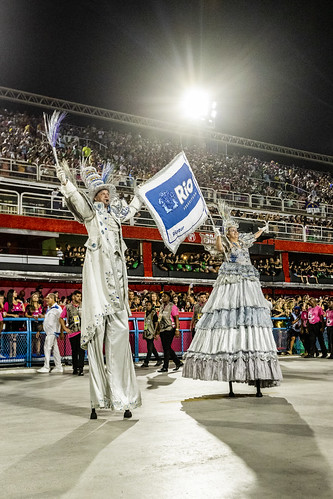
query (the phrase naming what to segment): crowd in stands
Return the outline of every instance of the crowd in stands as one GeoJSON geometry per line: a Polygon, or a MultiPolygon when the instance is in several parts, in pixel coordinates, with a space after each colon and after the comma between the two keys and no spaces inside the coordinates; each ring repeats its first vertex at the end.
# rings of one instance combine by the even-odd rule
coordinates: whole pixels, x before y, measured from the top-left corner
{"type": "Polygon", "coordinates": [[[157,266],[160,270],[167,271],[173,271],[205,273],[217,273],[221,265],[222,261],[220,257],[214,257],[207,252],[187,253],[177,254],[161,252],[153,252],[153,264],[157,266]]]}
{"type": "MultiPolygon", "coordinates": [[[[183,253],[174,255],[173,253],[166,253],[161,251],[159,252],[153,252],[153,264],[157,266],[160,270],[167,272],[171,271],[184,272],[209,273],[218,273],[220,267],[222,263],[222,259],[220,255],[214,256],[207,252],[197,253],[183,253]]],[[[259,259],[252,259],[252,263],[258,270],[261,275],[274,277],[278,275],[282,272],[282,264],[279,257],[274,257],[259,259]]]]}
{"type": "MultiPolygon", "coordinates": [[[[79,127],[69,124],[67,119],[63,124],[63,131],[59,145],[59,156],[68,160],[73,169],[77,167],[82,154],[90,157],[91,163],[99,169],[103,162],[109,161],[120,176],[141,180],[147,179],[164,167],[183,147],[200,186],[218,190],[230,191],[286,198],[291,205],[293,199],[304,201],[304,209],[311,210],[311,206],[320,206],[324,204],[333,204],[333,174],[301,167],[284,165],[273,161],[263,161],[252,156],[238,155],[228,156],[218,153],[209,153],[206,149],[196,146],[182,147],[178,141],[144,136],[138,132],[127,133],[103,129],[93,126],[79,127]]],[[[42,117],[13,112],[3,109],[0,112],[0,158],[12,159],[29,163],[31,167],[21,165],[16,168],[30,168],[32,173],[36,165],[45,165],[45,169],[54,163],[51,150],[45,139],[42,117]]],[[[2,171],[7,167],[3,162],[2,171]]]]}
{"type": "MultiPolygon", "coordinates": [[[[38,285],[35,290],[31,291],[30,296],[25,296],[25,290],[23,289],[18,292],[14,288],[8,291],[0,290],[0,312],[4,315],[8,317],[12,316],[16,318],[21,317],[43,317],[46,309],[45,298],[43,291],[43,285],[38,285]]],[[[283,295],[276,298],[266,294],[265,297],[271,304],[272,310],[272,317],[276,318],[289,316],[295,306],[299,306],[303,308],[307,305],[311,297],[307,294],[293,296],[283,295]]],[[[158,310],[161,304],[161,296],[163,291],[157,292],[146,289],[141,291],[136,291],[129,288],[128,294],[129,304],[132,311],[144,311],[147,300],[152,301],[154,307],[158,310]]],[[[171,290],[172,301],[176,304],[180,311],[192,311],[194,303],[197,303],[198,293],[195,292],[191,284],[186,292],[178,292],[171,290]]],[[[56,296],[56,301],[62,307],[71,302],[71,295],[60,297],[57,290],[52,291],[56,296]]],[[[328,308],[331,297],[323,295],[317,302],[325,311],[328,308]]],[[[207,299],[211,291],[207,291],[207,299]]]]}
{"type": "Polygon", "coordinates": [[[261,276],[268,276],[275,277],[280,275],[283,270],[281,261],[280,261],[279,257],[269,257],[271,258],[259,259],[253,259],[253,263],[254,267],[258,270],[261,276]]]}
{"type": "MultiPolygon", "coordinates": [[[[63,251],[61,247],[57,248],[57,255],[59,259],[59,264],[66,266],[75,266],[73,267],[83,266],[84,261],[86,252],[85,246],[71,246],[70,244],[66,244],[63,251]]],[[[140,257],[137,251],[130,249],[126,249],[125,256],[127,269],[135,269],[139,266],[140,262],[140,257]]]]}
{"type": "Polygon", "coordinates": [[[311,226],[319,226],[331,229],[333,228],[333,220],[330,218],[325,218],[306,215],[293,215],[281,213],[265,213],[257,211],[241,210],[232,210],[231,215],[242,220],[256,220],[259,222],[269,222],[270,230],[272,232],[279,232],[281,227],[282,229],[285,224],[293,224],[293,227],[287,227],[287,230],[291,231],[295,231],[295,224],[306,227],[311,226]]]}
{"type": "MultiPolygon", "coordinates": [[[[222,259],[220,255],[211,255],[208,251],[200,250],[196,252],[190,252],[175,254],[165,251],[153,251],[152,262],[159,270],[166,272],[172,271],[185,273],[190,272],[201,274],[217,274],[222,263],[222,259]]],[[[301,283],[308,284],[319,283],[323,279],[333,279],[333,261],[328,261],[326,257],[324,261],[312,260],[309,258],[302,258],[297,261],[291,261],[289,265],[290,276],[294,276],[300,279],[301,283]]],[[[76,267],[83,266],[86,250],[85,246],[73,246],[66,244],[63,249],[60,247],[56,250],[60,265],[76,267]]],[[[273,257],[265,258],[259,258],[256,256],[251,256],[252,263],[259,272],[261,276],[269,276],[274,277],[279,276],[282,272],[282,264],[279,254],[273,257]]],[[[125,253],[127,270],[138,268],[142,260],[138,250],[128,248],[125,253]]],[[[7,253],[6,248],[2,248],[2,252],[7,253]]]]}
{"type": "MultiPolygon", "coordinates": [[[[6,294],[4,290],[0,290],[0,332],[4,329],[3,318],[25,318],[40,319],[44,318],[46,311],[45,295],[43,297],[43,286],[39,285],[27,298],[23,288],[19,293],[11,288],[6,294]]],[[[307,322],[307,311],[313,299],[310,295],[285,296],[273,297],[265,294],[266,300],[270,303],[273,325],[279,333],[276,338],[278,350],[286,350],[286,346],[282,348],[279,344],[282,339],[281,332],[291,328],[293,318],[292,314],[296,312],[302,319],[303,333],[307,322]]],[[[158,311],[161,305],[161,297],[162,293],[148,290],[136,291],[129,289],[128,294],[129,306],[132,312],[145,312],[148,300],[152,303],[153,307],[158,311]]],[[[170,291],[172,301],[178,308],[180,312],[192,313],[194,305],[198,302],[201,293],[194,292],[193,285],[189,285],[187,292],[170,291]]],[[[12,323],[7,321],[5,327],[7,333],[15,332],[9,335],[9,357],[16,357],[16,331],[25,331],[24,323],[12,323]]],[[[322,308],[325,315],[328,310],[333,308],[333,299],[329,296],[323,296],[315,303],[322,308]]],[[[56,296],[56,300],[62,308],[71,301],[71,295],[59,297],[58,291],[53,291],[56,296]]],[[[32,327],[32,331],[37,331],[38,322],[34,321],[36,327],[32,327]]],[[[292,349],[288,348],[286,353],[292,353],[292,349]]],[[[210,292],[206,292],[207,300],[210,292]]]]}
{"type": "Polygon", "coordinates": [[[316,283],[318,284],[321,279],[333,279],[333,263],[328,263],[324,261],[321,262],[317,261],[313,261],[306,259],[298,262],[290,261],[290,275],[300,278],[301,282],[307,284],[316,283]],[[312,279],[311,283],[308,280],[312,279]]]}

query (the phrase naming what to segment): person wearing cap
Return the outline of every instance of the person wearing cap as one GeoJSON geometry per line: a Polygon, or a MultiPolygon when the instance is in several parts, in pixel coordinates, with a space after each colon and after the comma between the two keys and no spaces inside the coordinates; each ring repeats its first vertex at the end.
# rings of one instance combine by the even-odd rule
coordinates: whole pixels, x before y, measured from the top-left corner
{"type": "Polygon", "coordinates": [[[288,336],[289,348],[286,353],[289,355],[292,355],[293,348],[295,341],[297,337],[300,337],[301,333],[301,307],[299,306],[294,306],[293,310],[289,318],[291,325],[290,329],[288,331],[288,336]]]}
{"type": "Polygon", "coordinates": [[[131,410],[141,405],[141,396],[137,384],[129,341],[128,317],[130,313],[128,302],[128,286],[125,253],[126,246],[122,238],[121,223],[130,219],[141,207],[141,203],[136,196],[126,208],[117,196],[115,187],[107,181],[108,174],[103,171],[101,177],[97,172],[84,158],[81,163],[81,177],[88,191],[88,194],[77,187],[66,164],[56,164],[57,175],[61,183],[61,191],[65,198],[67,206],[77,220],[85,225],[88,233],[88,239],[85,245],[87,249],[82,274],[82,296],[81,347],[88,350],[90,373],[91,419],[97,419],[96,408],[109,408],[124,412],[124,417],[129,419],[132,415],[131,410]],[[105,367],[103,345],[105,345],[105,367]]]}

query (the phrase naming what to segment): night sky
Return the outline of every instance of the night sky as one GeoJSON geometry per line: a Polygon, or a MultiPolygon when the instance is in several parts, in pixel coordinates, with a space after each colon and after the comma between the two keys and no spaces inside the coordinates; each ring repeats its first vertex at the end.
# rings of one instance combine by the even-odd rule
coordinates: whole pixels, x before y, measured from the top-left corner
{"type": "Polygon", "coordinates": [[[218,116],[216,130],[231,134],[333,155],[333,146],[332,11],[331,2],[250,0],[246,1],[198,0],[92,1],[80,0],[0,0],[0,85],[82,103],[169,121],[179,120],[178,99],[188,86],[196,84],[208,89],[218,104],[218,116]]]}

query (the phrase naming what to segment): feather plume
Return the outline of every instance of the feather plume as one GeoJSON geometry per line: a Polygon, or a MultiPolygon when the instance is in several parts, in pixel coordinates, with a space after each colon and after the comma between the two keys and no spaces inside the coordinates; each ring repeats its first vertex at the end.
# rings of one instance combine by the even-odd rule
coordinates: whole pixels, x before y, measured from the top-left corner
{"type": "Polygon", "coordinates": [[[57,141],[59,135],[60,125],[62,121],[65,117],[67,113],[58,111],[54,111],[52,115],[50,116],[44,113],[44,120],[46,135],[49,142],[52,148],[55,148],[57,141]]]}
{"type": "Polygon", "coordinates": [[[228,230],[228,228],[233,227],[238,227],[239,225],[233,217],[232,217],[230,208],[224,200],[219,200],[217,204],[217,207],[222,220],[224,234],[226,234],[228,230]]]}
{"type": "Polygon", "coordinates": [[[70,168],[68,163],[66,160],[62,160],[64,161],[61,161],[61,166],[63,169],[67,177],[75,187],[78,187],[76,178],[75,169],[73,174],[73,172],[70,168]]]}
{"type": "Polygon", "coordinates": [[[111,175],[113,174],[114,169],[114,165],[112,164],[108,161],[107,163],[103,165],[103,168],[101,176],[102,180],[105,184],[109,183],[111,175]]]}
{"type": "Polygon", "coordinates": [[[229,207],[224,200],[218,200],[218,205],[217,203],[218,210],[220,215],[223,220],[227,220],[231,219],[231,211],[229,207]]]}

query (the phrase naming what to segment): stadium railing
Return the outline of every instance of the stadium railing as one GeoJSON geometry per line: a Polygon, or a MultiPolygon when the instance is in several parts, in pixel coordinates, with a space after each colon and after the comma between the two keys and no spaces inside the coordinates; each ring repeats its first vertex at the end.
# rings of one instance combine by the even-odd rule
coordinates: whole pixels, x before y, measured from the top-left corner
{"type": "MultiPolygon", "coordinates": [[[[0,338],[0,366],[23,365],[27,367],[40,366],[44,361],[44,347],[45,333],[40,331],[39,338],[36,338],[37,327],[39,323],[43,323],[43,319],[19,318],[5,318],[4,323],[6,329],[2,331],[0,338]]],[[[144,313],[133,313],[133,317],[129,317],[129,339],[132,351],[134,361],[137,362],[145,357],[147,352],[146,343],[143,337],[144,325],[144,313]]],[[[180,357],[187,351],[192,339],[190,328],[192,313],[180,313],[179,317],[180,323],[180,337],[173,340],[173,348],[180,357]]],[[[288,326],[286,317],[280,317],[278,318],[272,318],[273,325],[276,320],[285,321],[282,327],[273,327],[273,333],[278,352],[283,354],[288,348],[288,326]]],[[[70,364],[71,360],[71,349],[69,340],[66,334],[64,340],[58,339],[58,343],[60,354],[64,363],[70,364]]],[[[304,352],[302,344],[298,338],[295,344],[294,349],[297,354],[304,352]]],[[[159,353],[163,352],[161,340],[157,339],[155,343],[156,348],[159,353]]],[[[327,335],[325,331],[324,337],[327,345],[327,335]]],[[[316,347],[320,349],[318,342],[316,347]]]]}
{"type": "MultiPolygon", "coordinates": [[[[34,193],[24,191],[20,193],[12,190],[8,190],[0,189],[0,213],[61,219],[70,220],[74,217],[63,203],[61,197],[55,197],[49,192],[48,194],[34,193]]],[[[333,228],[322,226],[296,224],[279,220],[279,221],[269,221],[269,230],[276,238],[297,241],[324,243],[333,244],[333,228]]],[[[129,224],[145,227],[156,226],[155,222],[148,211],[143,210],[140,213],[140,217],[135,217],[130,220],[129,224]]],[[[265,222],[256,218],[240,218],[234,217],[240,222],[245,222],[261,225],[265,222]]],[[[200,229],[202,231],[212,232],[212,227],[203,225],[200,229]]],[[[213,213],[213,217],[218,221],[219,217],[213,213]]]]}
{"type": "MultiPolygon", "coordinates": [[[[305,204],[304,200],[294,199],[290,197],[290,192],[286,192],[286,199],[260,194],[241,193],[227,190],[218,190],[206,187],[200,187],[207,202],[212,202],[216,203],[220,198],[237,207],[237,209],[244,208],[252,208],[262,210],[275,211],[293,214],[305,212],[305,204]]],[[[0,158],[0,175],[11,179],[24,180],[28,180],[35,183],[44,182],[51,185],[60,186],[56,175],[54,165],[30,163],[11,159],[0,158]]],[[[115,185],[133,195],[135,187],[141,183],[144,179],[130,177],[122,174],[113,174],[113,181],[115,185]]],[[[333,217],[333,206],[326,203],[322,203],[316,216],[325,217],[333,217]]],[[[79,181],[79,173],[78,169],[72,169],[73,176],[79,181]]],[[[266,182],[268,187],[270,182],[266,182]]]]}

